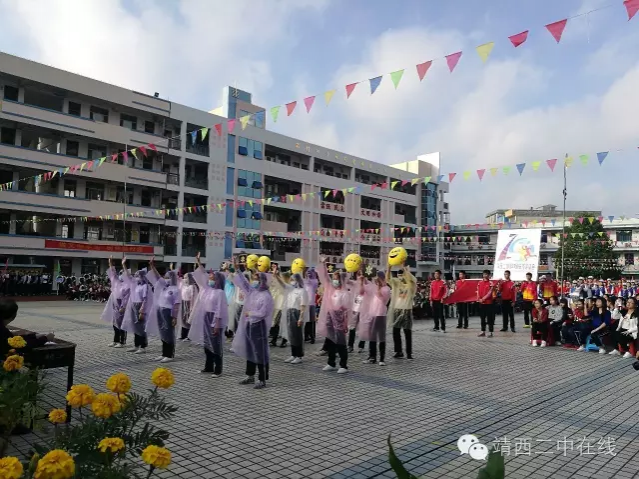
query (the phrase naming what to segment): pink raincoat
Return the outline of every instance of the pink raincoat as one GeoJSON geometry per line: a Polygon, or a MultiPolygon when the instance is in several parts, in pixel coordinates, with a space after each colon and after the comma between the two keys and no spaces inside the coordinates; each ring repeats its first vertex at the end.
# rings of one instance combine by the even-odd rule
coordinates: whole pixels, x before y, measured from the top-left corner
{"type": "Polygon", "coordinates": [[[346,274],[340,274],[340,283],[343,287],[337,288],[332,285],[332,279],[327,270],[325,264],[320,264],[317,269],[320,280],[324,288],[324,292],[320,312],[318,324],[318,334],[325,337],[337,344],[347,344],[346,337],[348,329],[348,320],[350,316],[353,302],[351,291],[347,290],[346,278],[346,274]]]}
{"type": "Polygon", "coordinates": [[[359,293],[363,295],[363,299],[360,312],[360,320],[357,332],[359,338],[363,341],[385,342],[386,334],[386,325],[387,305],[391,295],[390,287],[385,284],[380,288],[374,282],[366,281],[362,286],[359,293]]]}

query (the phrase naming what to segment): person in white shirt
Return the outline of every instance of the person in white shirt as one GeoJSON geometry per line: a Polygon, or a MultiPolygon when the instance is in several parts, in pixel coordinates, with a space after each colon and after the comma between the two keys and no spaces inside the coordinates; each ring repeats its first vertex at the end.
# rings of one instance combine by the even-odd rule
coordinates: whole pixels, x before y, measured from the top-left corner
{"type": "Polygon", "coordinates": [[[274,278],[279,282],[283,289],[283,302],[281,319],[282,335],[287,338],[291,348],[291,356],[285,362],[293,364],[300,364],[304,355],[304,325],[308,320],[309,301],[307,293],[304,287],[304,282],[301,274],[292,274],[287,285],[278,273],[274,273],[274,278]]]}
{"type": "Polygon", "coordinates": [[[621,355],[620,349],[621,350],[625,351],[623,358],[632,358],[633,356],[630,350],[630,345],[636,341],[638,333],[638,319],[637,304],[635,298],[630,297],[626,303],[626,312],[619,320],[616,330],[613,332],[614,342],[618,347],[618,349],[614,349],[608,354],[613,355],[621,355]]]}

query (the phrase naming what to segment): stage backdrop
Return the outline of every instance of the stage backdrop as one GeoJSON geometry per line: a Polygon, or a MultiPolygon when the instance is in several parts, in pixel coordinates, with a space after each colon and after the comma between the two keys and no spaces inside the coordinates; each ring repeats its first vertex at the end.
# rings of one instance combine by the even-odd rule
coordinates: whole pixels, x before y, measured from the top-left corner
{"type": "Polygon", "coordinates": [[[511,279],[515,281],[521,281],[526,279],[526,273],[532,273],[532,280],[537,280],[541,237],[541,229],[538,228],[530,229],[499,230],[498,234],[495,257],[493,279],[498,280],[503,278],[503,274],[505,270],[510,270],[511,274],[511,279]]]}

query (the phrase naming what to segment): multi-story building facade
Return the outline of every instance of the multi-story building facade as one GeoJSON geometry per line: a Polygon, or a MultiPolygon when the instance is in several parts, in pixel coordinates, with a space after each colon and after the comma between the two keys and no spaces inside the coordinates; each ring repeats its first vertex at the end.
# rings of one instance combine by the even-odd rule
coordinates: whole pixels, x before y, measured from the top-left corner
{"type": "MultiPolygon", "coordinates": [[[[470,278],[481,277],[481,272],[485,269],[493,270],[498,230],[508,228],[538,228],[542,229],[539,272],[556,274],[555,264],[559,259],[554,256],[559,246],[563,224],[564,212],[553,205],[546,205],[539,208],[516,210],[498,210],[488,213],[483,224],[454,226],[447,232],[443,247],[446,272],[452,273],[461,270],[466,271],[470,278]]],[[[606,217],[602,218],[601,211],[577,211],[565,211],[566,226],[570,226],[570,221],[590,221],[583,218],[601,218],[606,235],[613,243],[614,249],[618,254],[618,264],[623,266],[622,274],[628,276],[639,275],[639,219],[606,217]]],[[[600,238],[582,237],[577,240],[592,241],[600,238]]]]}
{"type": "Polygon", "coordinates": [[[145,265],[153,255],[160,262],[177,264],[184,270],[191,269],[198,250],[207,264],[215,265],[241,251],[268,255],[285,267],[298,256],[315,265],[322,254],[338,265],[349,252],[359,252],[372,266],[381,266],[389,250],[400,242],[408,248],[410,264],[418,270],[432,270],[439,266],[438,250],[423,256],[421,242],[412,237],[421,225],[431,225],[429,234],[441,234],[446,219],[441,210],[447,186],[435,174],[427,184],[412,181],[430,167],[395,168],[266,130],[266,110],[253,104],[250,93],[226,87],[223,107],[209,113],[149,95],[117,87],[0,52],[0,184],[5,185],[0,194],[0,259],[16,267],[35,267],[77,274],[105,272],[108,256],[128,255],[132,269],[145,265]],[[238,120],[234,132],[210,127],[252,115],[246,126],[238,120]],[[62,169],[65,174],[36,179],[37,175],[62,169]],[[440,201],[423,203],[424,190],[440,201]],[[204,135],[201,128],[212,128],[204,135]]]}

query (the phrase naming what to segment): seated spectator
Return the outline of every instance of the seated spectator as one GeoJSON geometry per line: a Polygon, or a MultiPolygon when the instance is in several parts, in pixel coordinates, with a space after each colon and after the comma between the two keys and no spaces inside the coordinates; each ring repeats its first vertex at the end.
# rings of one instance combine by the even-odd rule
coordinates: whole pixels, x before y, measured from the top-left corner
{"type": "Polygon", "coordinates": [[[548,335],[548,311],[544,306],[542,300],[538,299],[533,301],[532,318],[531,343],[533,347],[537,347],[537,335],[539,335],[541,339],[541,347],[546,347],[547,343],[546,339],[548,335]]]}
{"type": "MultiPolygon", "coordinates": [[[[2,298],[0,301],[0,357],[5,358],[11,349],[7,340],[15,335],[8,329],[8,325],[16,318],[18,310],[18,305],[13,299],[7,298],[2,298]]],[[[26,348],[32,348],[42,346],[48,341],[52,341],[54,337],[53,333],[46,335],[37,335],[34,340],[32,337],[27,337],[23,338],[27,343],[26,348]]]]}
{"type": "MultiPolygon", "coordinates": [[[[591,321],[591,329],[590,331],[591,343],[599,347],[599,354],[606,354],[606,347],[604,343],[610,332],[611,314],[607,307],[606,300],[600,297],[601,298],[596,298],[594,308],[588,311],[587,308],[584,312],[586,317],[588,317],[591,321]]],[[[579,350],[584,350],[586,346],[582,346],[579,350]]]]}
{"type": "Polygon", "coordinates": [[[626,309],[625,313],[620,319],[616,328],[613,332],[614,344],[615,349],[610,352],[610,355],[621,355],[621,352],[624,352],[623,358],[632,358],[633,356],[631,349],[634,351],[633,343],[637,340],[638,330],[638,319],[637,304],[635,298],[628,298],[626,305],[626,309]]]}
{"type": "Polygon", "coordinates": [[[563,323],[564,319],[564,311],[563,307],[559,303],[557,296],[551,296],[549,299],[548,313],[549,323],[549,327],[552,328],[553,337],[556,345],[561,345],[560,336],[561,338],[561,327],[563,323]]]}
{"type": "MultiPolygon", "coordinates": [[[[575,309],[568,308],[565,312],[565,318],[561,330],[561,335],[563,346],[567,348],[576,349],[580,344],[580,340],[575,332],[577,325],[577,321],[583,319],[583,305],[580,299],[573,302],[575,309]],[[577,310],[579,313],[578,318],[576,314],[577,310]]],[[[562,301],[566,301],[564,298],[562,301]]]]}

